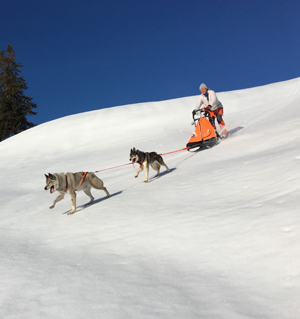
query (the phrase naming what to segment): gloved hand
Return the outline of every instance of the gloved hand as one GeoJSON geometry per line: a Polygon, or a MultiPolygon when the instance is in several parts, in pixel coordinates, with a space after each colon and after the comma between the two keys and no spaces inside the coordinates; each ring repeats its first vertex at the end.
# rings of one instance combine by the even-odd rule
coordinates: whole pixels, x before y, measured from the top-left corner
{"type": "Polygon", "coordinates": [[[192,112],[193,117],[196,113],[196,110],[194,109],[192,112]]]}
{"type": "Polygon", "coordinates": [[[209,111],[210,113],[211,109],[211,106],[209,105],[203,109],[206,111],[209,111]]]}

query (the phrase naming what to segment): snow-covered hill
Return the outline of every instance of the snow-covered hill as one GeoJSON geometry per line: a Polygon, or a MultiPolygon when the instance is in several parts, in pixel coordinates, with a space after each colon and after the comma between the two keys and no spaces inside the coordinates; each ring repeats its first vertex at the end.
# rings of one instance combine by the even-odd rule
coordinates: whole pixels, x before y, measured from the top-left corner
{"type": "Polygon", "coordinates": [[[163,167],[161,177],[153,179],[155,172],[150,169],[150,183],[144,184],[144,172],[135,180],[132,165],[97,173],[112,196],[107,200],[103,191],[91,190],[96,200],[92,206],[84,207],[89,198],[82,192],[77,195],[78,210],[73,216],[65,214],[72,208],[69,194],[52,211],[48,208],[57,194],[44,191],[45,181],[44,173],[94,171],[128,163],[130,148],[165,153],[185,147],[193,129],[191,125],[191,112],[197,102],[197,96],[165,101],[122,106],[74,115],[43,124],[0,143],[1,208],[0,219],[0,317],[5,319],[20,318],[139,318],[179,318],[232,319],[241,318],[300,319],[300,216],[299,212],[300,172],[300,78],[261,87],[217,94],[225,108],[224,120],[232,136],[212,149],[194,153],[183,151],[163,156],[172,172],[166,174],[163,167]]]}

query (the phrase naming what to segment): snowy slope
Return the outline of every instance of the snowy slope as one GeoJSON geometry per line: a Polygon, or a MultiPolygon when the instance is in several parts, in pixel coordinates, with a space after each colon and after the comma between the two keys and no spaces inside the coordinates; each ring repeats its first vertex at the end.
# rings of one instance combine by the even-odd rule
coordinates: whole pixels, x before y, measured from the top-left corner
{"type": "Polygon", "coordinates": [[[92,206],[84,207],[89,198],[81,191],[77,197],[78,210],[73,216],[65,215],[72,208],[69,195],[52,210],[48,208],[57,194],[44,191],[45,181],[44,173],[94,171],[129,163],[129,148],[165,153],[185,147],[193,129],[191,125],[191,112],[197,102],[197,96],[165,101],[122,106],[74,115],[43,124],[0,143],[1,208],[0,219],[0,318],[155,318],[241,318],[300,319],[300,216],[299,212],[300,116],[300,78],[288,81],[240,91],[217,93],[225,108],[224,120],[232,136],[214,148],[196,153],[184,151],[163,156],[172,172],[166,174],[163,167],[159,178],[154,178],[155,172],[150,170],[150,183],[144,184],[144,172],[135,180],[132,165],[97,173],[112,196],[107,200],[103,191],[91,190],[96,200],[92,206]]]}

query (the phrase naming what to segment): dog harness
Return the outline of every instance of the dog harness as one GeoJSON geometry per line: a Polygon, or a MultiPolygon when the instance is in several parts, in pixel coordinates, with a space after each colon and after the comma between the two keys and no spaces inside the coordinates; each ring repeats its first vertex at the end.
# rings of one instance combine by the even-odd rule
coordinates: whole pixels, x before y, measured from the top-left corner
{"type": "MultiPolygon", "coordinates": [[[[155,152],[151,152],[151,153],[155,153],[154,158],[158,156],[159,155],[155,152]]],[[[150,154],[150,152],[145,152],[146,154],[150,154]]]]}
{"type": "MultiPolygon", "coordinates": [[[[136,163],[140,164],[140,166],[140,168],[142,164],[143,166],[143,164],[145,161],[144,159],[143,163],[142,161],[141,164],[138,162],[136,163]]],[[[155,152],[152,153],[155,153],[154,158],[158,156],[159,155],[155,152]]],[[[145,154],[150,154],[150,152],[145,152],[145,154]]]]}
{"type": "Polygon", "coordinates": [[[83,178],[82,179],[80,186],[82,185],[87,174],[87,172],[84,172],[83,175],[79,175],[83,178]]]}
{"type": "MultiPolygon", "coordinates": [[[[88,172],[84,172],[83,175],[79,175],[83,178],[82,179],[80,186],[82,185],[86,176],[88,172]]],[[[67,174],[66,177],[66,185],[65,192],[67,192],[68,185],[67,178],[67,174]]],[[[77,189],[74,190],[77,191],[77,189]]]]}
{"type": "Polygon", "coordinates": [[[67,192],[68,184],[67,179],[67,175],[65,176],[66,184],[65,192],[67,192]]]}

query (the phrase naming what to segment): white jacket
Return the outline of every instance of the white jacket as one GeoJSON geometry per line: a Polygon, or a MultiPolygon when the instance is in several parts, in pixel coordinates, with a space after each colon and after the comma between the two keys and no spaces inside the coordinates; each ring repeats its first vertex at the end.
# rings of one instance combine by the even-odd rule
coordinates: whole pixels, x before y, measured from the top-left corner
{"type": "Polygon", "coordinates": [[[212,111],[214,111],[219,108],[223,108],[223,106],[221,102],[218,99],[215,92],[214,91],[209,89],[207,92],[208,94],[207,98],[206,96],[201,94],[196,105],[195,110],[197,110],[201,108],[203,106],[205,107],[209,105],[211,106],[212,111]]]}

